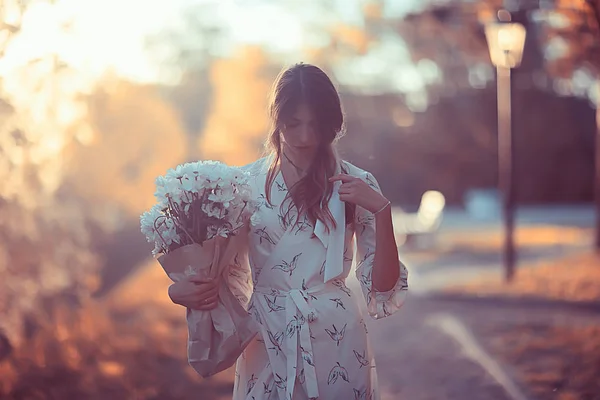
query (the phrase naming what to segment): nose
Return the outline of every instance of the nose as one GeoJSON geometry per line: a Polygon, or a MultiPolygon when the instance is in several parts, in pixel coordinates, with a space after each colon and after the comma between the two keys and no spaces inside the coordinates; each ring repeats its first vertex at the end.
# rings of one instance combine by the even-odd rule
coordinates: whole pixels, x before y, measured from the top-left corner
{"type": "Polygon", "coordinates": [[[301,128],[300,133],[298,137],[300,143],[303,144],[308,144],[312,143],[314,135],[314,131],[311,126],[307,124],[301,128]]]}

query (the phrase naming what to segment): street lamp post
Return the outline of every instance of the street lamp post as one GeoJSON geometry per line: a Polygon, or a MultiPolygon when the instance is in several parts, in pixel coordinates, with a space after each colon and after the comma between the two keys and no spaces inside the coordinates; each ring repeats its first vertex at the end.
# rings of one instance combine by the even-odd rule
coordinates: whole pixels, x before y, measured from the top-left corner
{"type": "Polygon", "coordinates": [[[513,173],[512,109],[511,104],[511,69],[519,66],[522,58],[526,34],[524,26],[518,23],[510,22],[510,14],[503,10],[498,13],[500,21],[485,25],[485,32],[491,59],[497,71],[498,140],[499,189],[502,196],[502,213],[504,229],[503,261],[505,272],[505,282],[511,282],[514,276],[516,256],[514,238],[515,195],[513,173]]]}

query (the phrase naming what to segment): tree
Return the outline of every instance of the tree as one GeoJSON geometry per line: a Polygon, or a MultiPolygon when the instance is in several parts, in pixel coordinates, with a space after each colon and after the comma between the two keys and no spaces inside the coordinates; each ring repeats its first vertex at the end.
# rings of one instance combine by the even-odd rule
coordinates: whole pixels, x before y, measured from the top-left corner
{"type": "MultiPolygon", "coordinates": [[[[86,129],[84,120],[85,110],[78,98],[82,88],[78,86],[71,90],[58,90],[67,82],[73,82],[78,73],[52,53],[43,53],[28,62],[16,64],[12,69],[5,69],[0,81],[0,187],[0,211],[3,216],[0,222],[0,274],[4,277],[0,283],[0,327],[15,344],[19,344],[32,330],[22,330],[27,326],[32,327],[31,321],[38,323],[51,315],[48,299],[66,296],[74,303],[84,301],[95,288],[99,262],[90,245],[90,236],[86,228],[86,211],[74,198],[62,196],[60,190],[64,177],[63,155],[68,145],[81,139],[86,129]]],[[[3,40],[0,44],[1,62],[11,60],[19,45],[16,40],[23,31],[22,21],[32,13],[42,13],[54,6],[46,1],[33,2],[5,1],[0,9],[0,33],[3,40]]],[[[54,21],[67,29],[69,24],[64,21],[54,21]]]]}
{"type": "Polygon", "coordinates": [[[198,147],[203,158],[214,159],[237,165],[241,165],[253,161],[259,156],[268,131],[269,123],[267,116],[267,101],[270,88],[279,68],[275,68],[270,62],[264,51],[258,47],[247,46],[240,48],[236,55],[230,58],[217,60],[211,65],[210,75],[214,96],[206,123],[202,133],[198,140],[198,147]]]}
{"type": "Polygon", "coordinates": [[[65,182],[65,190],[81,199],[89,206],[97,210],[96,217],[101,225],[114,221],[119,223],[107,229],[113,231],[126,220],[134,220],[137,226],[139,215],[154,204],[155,178],[185,160],[187,139],[179,117],[169,104],[160,97],[156,88],[129,83],[115,78],[107,78],[97,84],[97,89],[86,98],[89,111],[90,138],[84,143],[80,142],[72,143],[67,152],[68,167],[65,182]],[[107,210],[109,214],[104,214],[99,210],[107,210]],[[115,214],[112,218],[110,210],[115,214]]]}

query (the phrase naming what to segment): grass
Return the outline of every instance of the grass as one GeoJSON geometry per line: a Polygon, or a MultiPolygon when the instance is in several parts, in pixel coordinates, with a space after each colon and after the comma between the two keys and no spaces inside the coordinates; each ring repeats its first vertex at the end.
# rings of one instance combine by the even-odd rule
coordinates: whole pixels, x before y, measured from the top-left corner
{"type": "Polygon", "coordinates": [[[546,324],[531,322],[519,322],[514,324],[505,321],[502,327],[491,327],[483,328],[480,334],[489,350],[506,365],[510,365],[518,379],[526,386],[535,399],[544,400],[596,400],[600,399],[600,329],[598,324],[567,325],[562,323],[546,324]]]}
{"type": "MultiPolygon", "coordinates": [[[[581,318],[577,320],[564,315],[557,314],[545,319],[497,318],[488,324],[480,324],[477,328],[479,335],[493,355],[513,369],[517,378],[537,399],[568,400],[600,400],[600,318],[581,318]]],[[[541,262],[527,268],[520,268],[513,284],[507,285],[495,278],[483,278],[449,288],[448,292],[484,297],[488,296],[526,299],[530,298],[565,301],[571,303],[600,301],[600,256],[590,252],[578,254],[541,262]]]]}
{"type": "Polygon", "coordinates": [[[450,287],[445,291],[452,293],[470,294],[477,296],[499,296],[550,299],[572,302],[589,301],[600,301],[600,257],[593,253],[588,252],[540,262],[533,265],[518,269],[514,282],[506,284],[497,277],[486,277],[450,287]]]}
{"type": "Polygon", "coordinates": [[[143,270],[147,272],[130,280],[109,298],[102,301],[91,301],[77,309],[61,304],[55,304],[48,313],[41,312],[35,317],[39,325],[32,336],[24,339],[7,359],[0,363],[0,398],[8,400],[27,399],[87,399],[91,400],[113,398],[127,400],[157,399],[172,400],[199,399],[213,400],[230,399],[234,372],[229,370],[205,380],[199,377],[187,363],[186,356],[187,329],[183,309],[170,303],[166,295],[167,281],[157,278],[156,274],[164,274],[157,265],[143,270]],[[135,301],[128,300],[128,296],[137,296],[135,301]]]}

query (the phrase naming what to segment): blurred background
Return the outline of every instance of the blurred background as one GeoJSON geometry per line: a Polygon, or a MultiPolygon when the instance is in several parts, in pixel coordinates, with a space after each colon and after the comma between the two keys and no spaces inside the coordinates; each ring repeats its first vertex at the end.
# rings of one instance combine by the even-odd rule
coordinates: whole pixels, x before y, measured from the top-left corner
{"type": "Polygon", "coordinates": [[[384,399],[600,399],[600,263],[594,246],[594,167],[597,107],[600,103],[600,2],[591,0],[173,0],[167,2],[132,0],[0,0],[0,398],[18,399],[227,399],[232,395],[232,369],[204,381],[187,365],[185,311],[169,302],[167,290],[169,282],[139,230],[139,215],[153,204],[154,178],[181,162],[210,158],[241,166],[260,156],[267,131],[267,94],[278,71],[299,61],[317,64],[327,72],[339,88],[346,114],[347,133],[338,146],[344,158],[373,173],[394,205],[399,252],[411,272],[412,297],[399,315],[370,323],[384,399]],[[527,29],[522,66],[513,70],[512,101],[518,273],[509,285],[502,280],[502,228],[498,187],[498,124],[496,76],[483,29],[503,8],[527,29]]]}

